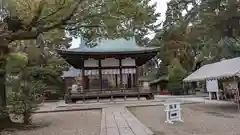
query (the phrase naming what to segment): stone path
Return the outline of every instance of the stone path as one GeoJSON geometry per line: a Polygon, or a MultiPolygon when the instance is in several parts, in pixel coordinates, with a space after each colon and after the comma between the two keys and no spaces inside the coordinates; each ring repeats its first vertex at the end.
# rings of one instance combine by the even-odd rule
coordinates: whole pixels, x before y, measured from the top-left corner
{"type": "Polygon", "coordinates": [[[152,132],[145,126],[130,112],[125,107],[121,106],[115,106],[117,107],[113,107],[103,108],[102,111],[101,130],[101,131],[100,135],[153,135],[153,132],[152,132]]]}

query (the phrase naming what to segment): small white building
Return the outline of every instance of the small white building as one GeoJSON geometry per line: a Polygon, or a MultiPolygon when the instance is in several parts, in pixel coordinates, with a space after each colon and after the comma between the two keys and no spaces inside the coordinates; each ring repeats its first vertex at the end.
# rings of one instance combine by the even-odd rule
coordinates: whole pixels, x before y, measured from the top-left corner
{"type": "Polygon", "coordinates": [[[239,86],[240,68],[240,57],[237,57],[235,58],[223,60],[219,62],[214,63],[205,65],[203,66],[199,69],[188,76],[182,81],[185,82],[191,82],[206,81],[206,86],[207,90],[209,93],[209,98],[212,99],[212,95],[214,94],[216,95],[218,100],[219,100],[220,93],[223,93],[223,91],[228,92],[238,91],[239,86]],[[219,85],[219,83],[222,87],[220,89],[219,85]]]}

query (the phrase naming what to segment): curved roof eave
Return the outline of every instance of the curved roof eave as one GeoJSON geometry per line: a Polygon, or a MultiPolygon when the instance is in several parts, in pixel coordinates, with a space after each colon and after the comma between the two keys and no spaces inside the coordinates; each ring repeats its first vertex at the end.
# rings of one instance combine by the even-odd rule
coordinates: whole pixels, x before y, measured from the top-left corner
{"type": "Polygon", "coordinates": [[[159,50],[159,48],[144,48],[146,49],[136,50],[132,50],[128,51],[124,50],[120,51],[113,51],[115,50],[111,51],[79,51],[63,50],[61,49],[57,50],[58,53],[63,54],[130,54],[141,53],[145,53],[158,52],[159,50]]]}
{"type": "Polygon", "coordinates": [[[62,50],[58,50],[59,53],[64,54],[126,54],[145,53],[152,52],[156,52],[160,49],[157,47],[148,47],[138,46],[135,40],[135,38],[132,38],[128,39],[120,38],[118,39],[104,39],[97,41],[96,40],[96,44],[94,47],[90,47],[86,44],[84,40],[82,41],[81,42],[80,46],[77,48],[62,50]]]}

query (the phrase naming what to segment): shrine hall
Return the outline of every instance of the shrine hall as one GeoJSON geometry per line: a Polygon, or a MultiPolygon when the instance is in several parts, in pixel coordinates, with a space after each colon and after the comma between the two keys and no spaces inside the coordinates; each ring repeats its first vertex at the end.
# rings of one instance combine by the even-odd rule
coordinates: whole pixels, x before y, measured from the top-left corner
{"type": "Polygon", "coordinates": [[[65,102],[75,102],[78,100],[94,99],[107,98],[113,99],[116,97],[125,97],[123,98],[132,97],[145,97],[148,99],[152,99],[154,98],[153,94],[150,89],[145,89],[139,86],[138,76],[139,78],[138,68],[157,55],[158,48],[154,47],[146,47],[138,46],[134,38],[126,39],[120,38],[118,39],[110,40],[106,40],[106,39],[98,41],[94,47],[90,47],[82,40],[80,45],[78,48],[70,49],[64,49],[58,50],[58,53],[71,65],[78,71],[74,76],[75,80],[81,86],[81,90],[74,92],[67,90],[65,96],[65,102]]]}

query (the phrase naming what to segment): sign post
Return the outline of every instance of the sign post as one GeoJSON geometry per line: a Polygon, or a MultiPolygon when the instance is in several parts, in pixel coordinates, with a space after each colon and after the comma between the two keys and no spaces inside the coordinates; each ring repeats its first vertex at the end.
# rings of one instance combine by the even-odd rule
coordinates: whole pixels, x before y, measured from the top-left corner
{"type": "Polygon", "coordinates": [[[234,89],[234,97],[236,104],[237,102],[238,111],[240,111],[240,106],[239,102],[240,98],[239,95],[240,97],[239,93],[239,89],[237,88],[238,89],[234,89]]]}

